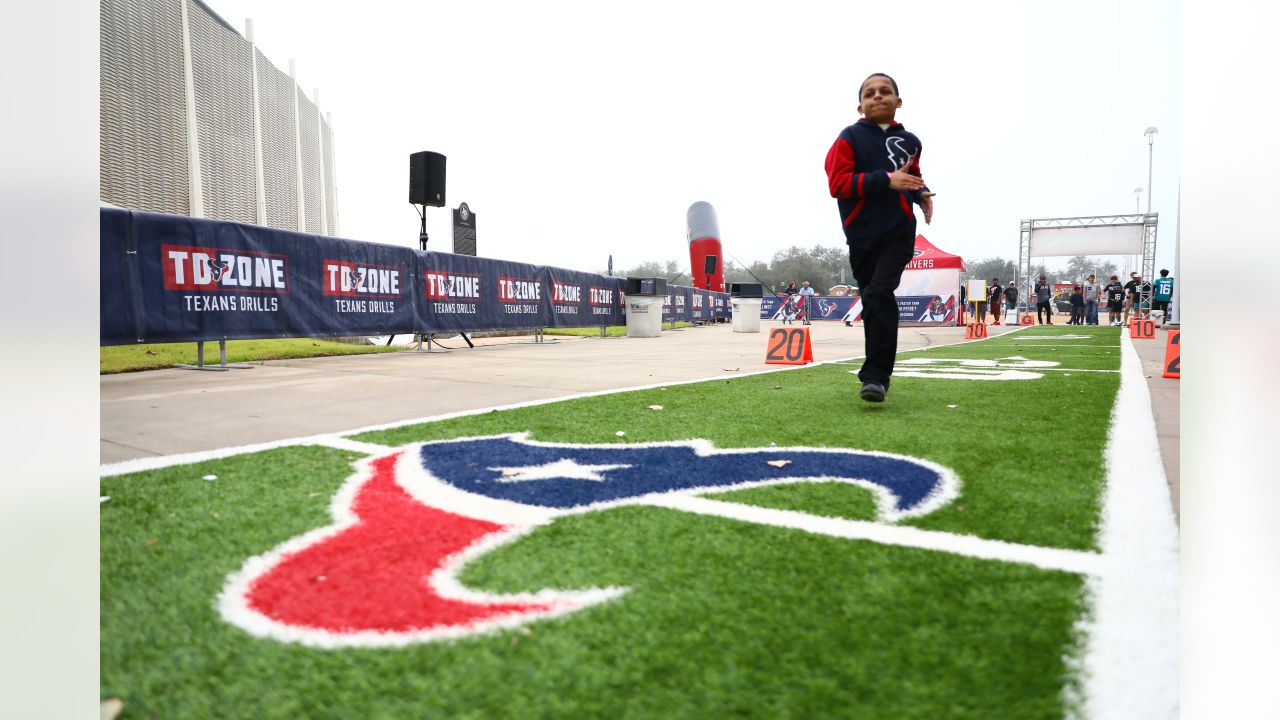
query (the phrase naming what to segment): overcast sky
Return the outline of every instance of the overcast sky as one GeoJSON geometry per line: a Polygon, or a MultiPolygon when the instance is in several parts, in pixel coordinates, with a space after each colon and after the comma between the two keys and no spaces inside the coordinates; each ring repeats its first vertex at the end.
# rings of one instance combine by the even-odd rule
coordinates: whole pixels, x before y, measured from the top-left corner
{"type": "MultiPolygon", "coordinates": [[[[407,201],[408,154],[434,150],[448,157],[447,200],[450,208],[464,201],[477,214],[479,255],[593,271],[603,270],[611,253],[617,270],[648,260],[688,260],[684,213],[695,200],[709,201],[717,210],[725,252],[743,263],[767,259],[786,246],[843,245],[836,203],[829,197],[823,166],[825,154],[841,129],[857,120],[857,85],[871,72],[886,72],[897,79],[904,104],[896,118],[923,140],[922,170],[936,197],[934,224],[918,228],[939,247],[967,258],[1017,257],[1020,219],[1133,213],[1135,186],[1147,187],[1148,148],[1143,129],[1156,125],[1153,210],[1161,214],[1157,266],[1173,269],[1178,187],[1178,4],[1151,0],[1048,2],[798,2],[758,11],[753,3],[650,4],[474,2],[359,3],[282,0],[207,0],[211,7],[241,32],[252,17],[259,49],[283,71],[294,57],[303,90],[320,89],[320,110],[333,114],[341,236],[416,247],[418,215],[407,201]]],[[[429,208],[430,249],[452,250],[450,209],[429,208]]]]}

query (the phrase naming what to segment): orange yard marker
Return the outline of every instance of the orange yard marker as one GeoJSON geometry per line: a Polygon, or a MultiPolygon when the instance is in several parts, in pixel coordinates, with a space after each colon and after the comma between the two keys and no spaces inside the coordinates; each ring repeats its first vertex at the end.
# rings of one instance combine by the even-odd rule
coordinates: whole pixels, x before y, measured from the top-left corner
{"type": "Polygon", "coordinates": [[[1155,339],[1155,326],[1153,320],[1136,318],[1131,321],[1130,328],[1130,337],[1134,339],[1155,339]]]}
{"type": "Polygon", "coordinates": [[[810,340],[809,327],[799,327],[784,328],[778,327],[771,330],[767,340],[765,364],[780,364],[803,365],[813,362],[813,358],[810,340]]]}
{"type": "Polygon", "coordinates": [[[971,323],[966,325],[965,338],[968,339],[984,339],[988,337],[986,325],[981,323],[971,323]]]}
{"type": "Polygon", "coordinates": [[[1027,314],[1023,315],[1020,321],[1020,325],[1028,326],[1036,324],[1033,315],[1027,314]]]}
{"type": "Polygon", "coordinates": [[[1163,377],[1167,378],[1180,379],[1180,330],[1173,330],[1168,333],[1164,363],[1164,368],[1163,377]]]}

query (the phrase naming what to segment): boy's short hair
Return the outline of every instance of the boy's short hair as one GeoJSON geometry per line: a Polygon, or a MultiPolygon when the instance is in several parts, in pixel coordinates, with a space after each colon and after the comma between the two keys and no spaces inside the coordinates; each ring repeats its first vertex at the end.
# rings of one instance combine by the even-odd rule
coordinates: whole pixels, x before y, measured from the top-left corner
{"type": "Polygon", "coordinates": [[[1163,277],[1168,276],[1169,272],[1167,269],[1163,269],[1159,271],[1161,276],[1163,277]]]}
{"type": "Polygon", "coordinates": [[[885,73],[875,72],[864,79],[860,85],[858,96],[860,98],[866,82],[875,77],[884,77],[889,80],[894,90],[895,95],[900,95],[899,89],[895,79],[885,73]]]}

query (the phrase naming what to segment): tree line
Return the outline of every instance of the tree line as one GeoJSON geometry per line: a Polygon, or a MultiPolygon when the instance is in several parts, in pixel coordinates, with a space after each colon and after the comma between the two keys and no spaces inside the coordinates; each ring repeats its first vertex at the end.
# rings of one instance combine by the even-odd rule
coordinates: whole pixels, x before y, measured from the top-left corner
{"type": "MultiPolygon", "coordinates": [[[[742,267],[728,257],[724,261],[726,285],[733,283],[759,282],[772,292],[779,293],[792,281],[799,285],[806,281],[820,294],[826,294],[835,285],[856,285],[850,269],[847,248],[816,245],[810,248],[793,246],[779,251],[767,262],[757,260],[742,267]]],[[[1098,282],[1104,284],[1117,270],[1116,263],[1093,257],[1078,256],[1070,258],[1065,271],[1051,271],[1041,263],[1032,265],[1032,278],[1021,278],[1025,288],[1043,273],[1051,283],[1066,282],[1083,282],[1089,274],[1094,274],[1098,282]]],[[[619,276],[644,277],[663,277],[673,284],[692,285],[692,280],[687,260],[647,261],[618,272],[619,276]]],[[[994,256],[966,263],[968,273],[962,273],[962,282],[967,277],[989,280],[995,276],[1004,284],[1016,278],[1016,261],[994,256]]]]}

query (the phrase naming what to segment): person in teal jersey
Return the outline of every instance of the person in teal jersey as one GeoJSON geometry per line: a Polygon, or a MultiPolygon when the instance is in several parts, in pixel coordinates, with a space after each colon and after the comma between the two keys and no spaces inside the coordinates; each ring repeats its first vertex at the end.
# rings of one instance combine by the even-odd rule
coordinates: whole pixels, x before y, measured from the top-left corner
{"type": "Polygon", "coordinates": [[[1156,279],[1154,283],[1153,309],[1161,313],[1161,322],[1162,326],[1167,324],[1169,313],[1168,311],[1173,292],[1174,282],[1174,278],[1168,277],[1169,271],[1163,268],[1160,272],[1160,278],[1156,279]]]}

